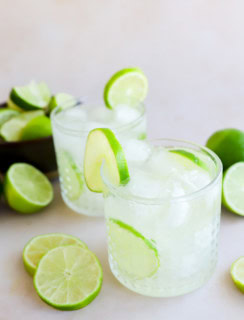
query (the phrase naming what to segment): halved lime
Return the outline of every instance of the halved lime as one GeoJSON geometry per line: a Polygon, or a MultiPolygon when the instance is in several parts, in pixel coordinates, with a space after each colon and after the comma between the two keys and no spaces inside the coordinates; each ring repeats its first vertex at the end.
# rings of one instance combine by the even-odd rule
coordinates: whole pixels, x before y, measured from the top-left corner
{"type": "Polygon", "coordinates": [[[234,262],[233,263],[231,267],[231,276],[235,284],[240,291],[244,293],[244,257],[241,257],[234,262]]]}
{"type": "Polygon", "coordinates": [[[6,122],[12,118],[18,115],[20,113],[16,111],[8,108],[1,108],[0,111],[0,127],[6,122]]]}
{"type": "Polygon", "coordinates": [[[40,210],[48,205],[52,201],[53,197],[53,189],[51,184],[44,174],[34,167],[28,164],[24,163],[14,163],[8,170],[5,178],[4,187],[4,191],[5,197],[10,207],[21,213],[32,213],[40,210]]]}
{"type": "Polygon", "coordinates": [[[76,237],[67,234],[57,233],[51,233],[49,234],[45,234],[37,236],[33,238],[28,242],[24,248],[23,253],[23,259],[24,265],[26,269],[30,275],[34,275],[38,264],[41,258],[50,250],[59,246],[70,245],[77,245],[82,247],[87,248],[86,244],[76,237]]]}
{"type": "Polygon", "coordinates": [[[224,173],[223,180],[223,198],[222,196],[223,203],[229,210],[239,215],[240,215],[244,216],[244,162],[239,162],[229,167],[229,169],[224,173]]]}
{"type": "Polygon", "coordinates": [[[131,277],[138,279],[149,277],[156,273],[159,267],[159,261],[157,249],[153,243],[132,227],[128,225],[121,221],[110,218],[107,224],[108,228],[109,246],[109,252],[117,264],[119,269],[123,272],[127,273],[131,277]]]}
{"type": "Polygon", "coordinates": [[[83,190],[84,185],[82,172],[79,169],[76,164],[73,160],[71,156],[68,152],[63,150],[58,152],[58,160],[59,176],[62,183],[62,188],[64,193],[67,198],[73,201],[78,199],[80,196],[83,190]]]}
{"type": "Polygon", "coordinates": [[[148,89],[148,81],[145,75],[141,69],[137,68],[128,68],[121,70],[114,74],[107,83],[104,90],[104,99],[105,103],[108,108],[112,109],[119,105],[127,105],[133,107],[137,106],[144,100],[147,95],[148,89]]]}
{"type": "Polygon", "coordinates": [[[30,120],[25,126],[21,132],[21,140],[28,140],[42,138],[47,137],[52,135],[52,130],[50,118],[46,116],[42,115],[41,115],[30,120]]]}
{"type": "Polygon", "coordinates": [[[24,112],[14,117],[8,121],[4,123],[0,129],[0,133],[4,140],[9,141],[17,141],[21,140],[21,136],[23,128],[24,128],[29,121],[39,116],[45,115],[43,114],[45,113],[41,110],[37,110],[39,111],[34,111],[24,112]]]}
{"type": "Polygon", "coordinates": [[[168,150],[172,153],[174,153],[184,157],[194,163],[200,167],[204,169],[208,169],[207,166],[204,161],[203,161],[193,153],[184,149],[170,149],[172,150],[168,150]]]}
{"type": "Polygon", "coordinates": [[[94,192],[103,192],[104,186],[100,173],[101,166],[104,160],[105,170],[110,182],[117,186],[121,184],[126,184],[129,180],[129,173],[124,153],[122,148],[119,142],[112,131],[106,128],[100,128],[90,131],[88,136],[86,146],[85,152],[84,167],[84,174],[86,183],[89,189],[94,192]]]}
{"type": "Polygon", "coordinates": [[[222,162],[224,170],[225,170],[229,167],[237,162],[244,161],[244,132],[240,130],[236,129],[225,129],[216,132],[209,138],[206,144],[207,147],[212,150],[218,155],[222,162]]]}
{"type": "Polygon", "coordinates": [[[53,95],[49,103],[49,110],[50,112],[55,108],[58,106],[64,109],[74,106],[77,102],[77,101],[72,95],[65,93],[59,93],[54,96],[53,95]]]}
{"type": "Polygon", "coordinates": [[[26,110],[44,109],[48,106],[51,96],[50,90],[45,82],[35,83],[37,82],[33,81],[28,85],[24,86],[19,86],[12,88],[12,89],[10,93],[10,99],[14,104],[23,109],[26,110]]]}
{"type": "Polygon", "coordinates": [[[69,245],[67,246],[60,246],[49,251],[43,256],[38,265],[34,278],[34,286],[40,298],[50,305],[61,310],[75,310],[86,306],[97,296],[101,288],[103,275],[101,266],[97,258],[90,250],[74,245],[69,245]]]}

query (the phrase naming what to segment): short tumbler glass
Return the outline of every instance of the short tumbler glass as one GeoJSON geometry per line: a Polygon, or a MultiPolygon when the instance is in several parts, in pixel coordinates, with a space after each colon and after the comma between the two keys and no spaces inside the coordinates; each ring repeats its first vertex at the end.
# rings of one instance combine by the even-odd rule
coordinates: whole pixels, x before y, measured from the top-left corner
{"type": "Polygon", "coordinates": [[[110,268],[115,277],[126,287],[138,293],[149,296],[162,297],[167,297],[181,295],[192,291],[202,286],[213,274],[217,262],[218,246],[218,241],[221,207],[222,165],[218,157],[207,148],[183,141],[161,139],[152,141],[152,145],[162,146],[168,149],[174,148],[191,150],[204,155],[208,160],[208,167],[204,169],[211,171],[211,180],[209,184],[193,193],[168,199],[154,198],[144,198],[123,192],[123,188],[115,187],[107,180],[103,168],[101,171],[106,188],[105,197],[105,213],[107,232],[108,251],[110,268]],[[149,253],[142,246],[152,248],[151,253],[152,265],[157,260],[158,265],[152,273],[143,277],[143,261],[138,268],[138,272],[130,273],[128,269],[134,270],[137,263],[131,255],[134,251],[141,262],[144,256],[139,257],[140,253],[145,255],[145,259],[149,259],[149,253]],[[138,250],[131,249],[138,244],[138,250]]]}

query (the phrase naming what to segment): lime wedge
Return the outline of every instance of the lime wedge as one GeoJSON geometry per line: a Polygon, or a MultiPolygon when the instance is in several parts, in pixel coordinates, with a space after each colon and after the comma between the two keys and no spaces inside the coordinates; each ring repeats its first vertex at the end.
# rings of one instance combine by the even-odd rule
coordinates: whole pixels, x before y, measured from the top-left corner
{"type": "Polygon", "coordinates": [[[244,293],[244,257],[241,257],[238,259],[232,264],[231,269],[231,276],[235,284],[240,291],[244,293]]]}
{"type": "Polygon", "coordinates": [[[147,95],[148,89],[148,81],[143,71],[138,68],[128,68],[121,70],[114,74],[107,83],[104,90],[104,99],[105,103],[108,108],[112,109],[119,105],[127,105],[133,107],[138,106],[139,103],[143,102],[147,95]]]}
{"type": "Polygon", "coordinates": [[[46,117],[48,116],[41,115],[32,119],[26,124],[21,133],[21,140],[28,140],[42,138],[47,137],[52,135],[52,131],[50,118],[46,117]]]}
{"type": "Polygon", "coordinates": [[[119,142],[111,130],[106,128],[100,128],[90,131],[88,136],[86,145],[84,163],[84,174],[86,183],[89,189],[94,192],[103,192],[104,186],[100,173],[101,166],[104,160],[105,162],[105,168],[110,182],[117,186],[121,184],[126,184],[129,179],[129,174],[127,164],[123,150],[119,142]]]}
{"type": "Polygon", "coordinates": [[[226,169],[228,170],[224,173],[223,180],[223,196],[222,201],[223,199],[223,204],[231,211],[239,215],[244,216],[244,162],[239,162],[226,169]]]}
{"type": "Polygon", "coordinates": [[[50,250],[59,246],[70,245],[77,245],[82,247],[87,248],[86,244],[79,239],[73,236],[67,234],[57,233],[53,233],[49,234],[45,234],[37,236],[31,239],[26,245],[23,251],[23,259],[24,265],[26,269],[30,275],[34,275],[38,264],[41,258],[50,250]]]}
{"type": "Polygon", "coordinates": [[[97,296],[101,288],[103,275],[101,265],[96,257],[90,250],[74,245],[69,245],[67,246],[60,246],[49,251],[43,256],[38,265],[34,278],[34,286],[40,298],[48,304],[60,310],[75,310],[86,306],[97,296]]]}
{"type": "Polygon", "coordinates": [[[53,95],[49,103],[49,110],[50,112],[55,108],[58,106],[64,109],[74,106],[77,102],[77,101],[72,95],[64,93],[59,93],[54,96],[53,95]]]}
{"type": "Polygon", "coordinates": [[[0,129],[0,133],[4,140],[9,141],[19,141],[21,138],[22,131],[28,122],[36,117],[43,115],[45,113],[41,110],[39,110],[37,111],[24,112],[16,116],[8,121],[4,123],[0,129]]]}
{"type": "Polygon", "coordinates": [[[208,168],[206,164],[198,157],[195,154],[183,149],[170,149],[172,150],[168,150],[172,153],[174,153],[184,157],[197,165],[202,168],[207,170],[208,168]]]}
{"type": "Polygon", "coordinates": [[[157,250],[152,242],[147,239],[140,233],[132,227],[118,220],[112,219],[110,218],[107,225],[108,226],[109,246],[109,252],[112,256],[114,260],[117,264],[119,269],[123,272],[127,273],[131,277],[138,279],[149,277],[156,273],[159,267],[159,261],[158,254],[157,250]]]}
{"type": "Polygon", "coordinates": [[[50,90],[45,82],[35,83],[37,82],[33,81],[28,85],[24,86],[13,87],[10,93],[10,100],[16,105],[24,110],[28,110],[43,109],[47,108],[48,104],[50,100],[51,96],[50,90]]]}
{"type": "Polygon", "coordinates": [[[10,108],[12,110],[19,112],[19,113],[25,111],[19,107],[9,98],[8,99],[7,104],[8,108],[10,108]]]}
{"type": "Polygon", "coordinates": [[[62,182],[62,188],[64,193],[67,198],[73,201],[77,200],[80,196],[83,190],[84,185],[83,178],[82,180],[83,175],[73,160],[70,154],[66,151],[59,151],[58,156],[58,160],[59,176],[62,182]]]}
{"type": "Polygon", "coordinates": [[[14,110],[12,110],[8,108],[1,108],[0,111],[0,127],[6,122],[12,118],[18,115],[20,113],[14,110]]]}
{"type": "Polygon", "coordinates": [[[53,197],[53,189],[51,184],[44,174],[37,169],[30,165],[25,163],[16,163],[11,166],[8,170],[5,178],[4,187],[4,191],[5,197],[10,207],[21,213],[32,213],[37,211],[45,207],[52,201],[53,197]]]}

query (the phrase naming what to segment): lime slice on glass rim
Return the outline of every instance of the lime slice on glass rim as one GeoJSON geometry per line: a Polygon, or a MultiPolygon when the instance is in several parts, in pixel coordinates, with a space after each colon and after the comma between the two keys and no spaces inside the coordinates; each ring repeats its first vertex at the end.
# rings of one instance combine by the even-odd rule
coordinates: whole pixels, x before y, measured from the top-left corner
{"type": "Polygon", "coordinates": [[[108,108],[112,109],[119,105],[127,105],[133,107],[137,107],[139,103],[143,102],[147,95],[148,89],[148,81],[145,75],[141,69],[137,68],[126,68],[119,71],[112,76],[107,83],[104,90],[104,98],[105,104],[108,108]]]}
{"type": "Polygon", "coordinates": [[[156,273],[159,267],[159,262],[158,253],[156,248],[152,241],[148,240],[140,233],[132,227],[128,225],[121,221],[114,219],[110,218],[107,223],[108,228],[109,244],[109,251],[121,271],[127,273],[131,277],[138,279],[142,279],[151,276],[156,273]]]}
{"type": "Polygon", "coordinates": [[[225,207],[234,213],[238,214],[239,215],[244,216],[244,162],[238,162],[227,169],[223,177],[223,186],[222,191],[223,195],[222,200],[225,207]]]}
{"type": "Polygon", "coordinates": [[[44,114],[45,113],[41,110],[37,110],[39,111],[32,111],[20,113],[20,114],[14,117],[8,121],[4,123],[0,129],[0,133],[4,140],[9,141],[17,141],[21,140],[21,136],[23,128],[27,125],[28,122],[35,118],[39,116],[43,116],[44,114]]]}
{"type": "Polygon", "coordinates": [[[73,160],[71,155],[66,151],[62,150],[58,152],[58,167],[60,174],[60,178],[62,181],[63,192],[64,192],[66,197],[70,200],[74,201],[78,199],[82,193],[84,188],[83,175],[76,164],[73,160]]]}
{"type": "Polygon", "coordinates": [[[27,271],[30,275],[34,275],[38,264],[41,258],[50,250],[59,246],[70,245],[77,245],[82,247],[87,248],[86,244],[76,237],[67,234],[57,233],[52,233],[48,234],[45,234],[37,236],[33,238],[28,242],[24,248],[23,253],[23,259],[24,265],[27,271]]]}
{"type": "Polygon", "coordinates": [[[0,108],[0,127],[6,122],[12,118],[18,115],[19,113],[20,112],[7,108],[0,108]]]}
{"type": "Polygon", "coordinates": [[[84,173],[85,179],[87,186],[91,191],[96,192],[103,192],[104,186],[100,173],[101,166],[104,160],[104,169],[109,179],[113,185],[118,186],[122,184],[126,184],[129,180],[129,173],[125,156],[122,148],[119,142],[112,131],[107,128],[100,128],[90,131],[87,139],[85,151],[84,166],[84,173]]]}
{"type": "Polygon", "coordinates": [[[45,82],[35,83],[37,82],[33,81],[28,85],[24,86],[19,86],[12,88],[11,92],[10,93],[10,100],[18,107],[24,110],[46,109],[50,100],[51,96],[50,90],[45,82]]]}
{"type": "MultiPolygon", "coordinates": [[[[188,160],[197,165],[203,169],[208,170],[208,168],[205,162],[203,161],[193,153],[187,150],[183,149],[170,149],[169,151],[172,153],[179,155],[185,158],[185,160],[188,160]]],[[[187,167],[187,162],[185,162],[185,163],[187,167]]]]}
{"type": "Polygon", "coordinates": [[[234,262],[233,263],[231,267],[231,276],[235,284],[239,290],[243,293],[244,293],[244,257],[241,257],[234,262]]]}
{"type": "Polygon", "coordinates": [[[48,304],[60,310],[75,310],[86,306],[97,296],[101,288],[103,275],[100,263],[95,255],[89,250],[76,245],[70,245],[66,246],[60,246],[49,251],[41,258],[34,276],[34,286],[40,298],[48,304]]]}
{"type": "Polygon", "coordinates": [[[5,197],[10,207],[15,210],[21,213],[33,213],[40,210],[48,205],[52,201],[53,197],[53,189],[51,184],[44,174],[34,167],[28,164],[24,163],[16,163],[11,165],[7,172],[4,183],[4,191],[5,197]]]}
{"type": "Polygon", "coordinates": [[[50,112],[58,106],[62,108],[63,109],[65,109],[73,106],[77,103],[77,99],[75,99],[72,95],[65,93],[59,93],[51,97],[51,99],[49,103],[49,112],[50,112]]]}

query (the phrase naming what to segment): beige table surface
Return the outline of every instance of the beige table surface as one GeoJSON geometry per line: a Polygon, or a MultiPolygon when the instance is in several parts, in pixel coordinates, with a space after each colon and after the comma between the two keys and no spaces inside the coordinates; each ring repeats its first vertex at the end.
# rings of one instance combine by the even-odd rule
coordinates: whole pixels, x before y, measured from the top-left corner
{"type": "MultiPolygon", "coordinates": [[[[54,92],[66,91],[77,95],[100,99],[105,81],[114,71],[129,65],[138,65],[144,69],[149,78],[150,88],[147,104],[150,137],[166,137],[183,138],[204,144],[208,136],[215,130],[226,127],[244,128],[244,50],[243,37],[244,23],[243,14],[244,6],[243,1],[231,0],[124,0],[41,0],[0,0],[0,99],[5,100],[12,85],[23,84],[32,79],[46,80],[54,92]]],[[[153,299],[134,294],[119,284],[110,272],[107,260],[104,220],[77,215],[67,208],[61,200],[58,183],[55,182],[55,200],[45,211],[29,216],[20,216],[0,204],[0,320],[25,319],[45,320],[112,319],[243,319],[244,296],[235,289],[229,275],[229,269],[232,262],[244,253],[244,220],[225,211],[222,215],[219,262],[215,274],[205,287],[191,294],[171,299],[153,299]],[[97,255],[101,261],[104,272],[104,283],[100,294],[95,301],[83,310],[68,312],[57,311],[43,303],[37,296],[32,285],[32,280],[24,271],[21,259],[21,250],[28,239],[37,234],[56,231],[70,233],[82,238],[97,255]]]]}

